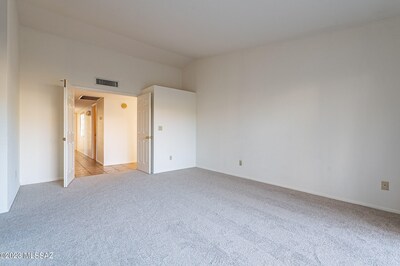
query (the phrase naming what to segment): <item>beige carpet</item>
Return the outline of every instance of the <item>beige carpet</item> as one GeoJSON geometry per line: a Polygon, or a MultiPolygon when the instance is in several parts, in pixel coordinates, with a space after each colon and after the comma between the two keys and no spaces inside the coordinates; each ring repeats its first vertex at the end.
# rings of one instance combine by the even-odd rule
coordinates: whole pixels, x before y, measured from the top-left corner
{"type": "Polygon", "coordinates": [[[54,182],[21,187],[11,212],[0,215],[0,252],[52,252],[53,259],[30,259],[0,260],[0,264],[105,265],[321,265],[400,265],[400,216],[367,208],[340,202],[212,172],[200,169],[190,169],[149,176],[137,171],[132,172],[80,178],[74,181],[69,188],[64,189],[59,182],[54,182]]]}

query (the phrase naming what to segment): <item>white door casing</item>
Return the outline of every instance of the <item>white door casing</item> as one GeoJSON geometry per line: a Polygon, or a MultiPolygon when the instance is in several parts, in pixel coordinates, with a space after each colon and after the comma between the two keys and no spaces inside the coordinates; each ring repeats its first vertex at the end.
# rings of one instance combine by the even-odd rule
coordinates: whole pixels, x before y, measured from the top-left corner
{"type": "Polygon", "coordinates": [[[64,187],[66,187],[71,183],[75,176],[74,171],[74,143],[75,139],[74,132],[74,109],[75,105],[74,92],[71,88],[68,87],[67,80],[63,80],[64,86],[64,139],[63,137],[64,145],[64,187]]]}
{"type": "Polygon", "coordinates": [[[142,95],[138,96],[137,101],[137,113],[138,117],[137,119],[138,123],[137,128],[138,133],[137,137],[138,145],[137,144],[138,150],[138,170],[151,174],[152,172],[152,93],[147,93],[142,95]]]}
{"type": "Polygon", "coordinates": [[[104,98],[101,98],[101,99],[97,101],[96,106],[97,112],[96,116],[97,114],[96,120],[97,118],[96,133],[97,137],[96,144],[96,161],[101,164],[104,165],[104,98]]]}

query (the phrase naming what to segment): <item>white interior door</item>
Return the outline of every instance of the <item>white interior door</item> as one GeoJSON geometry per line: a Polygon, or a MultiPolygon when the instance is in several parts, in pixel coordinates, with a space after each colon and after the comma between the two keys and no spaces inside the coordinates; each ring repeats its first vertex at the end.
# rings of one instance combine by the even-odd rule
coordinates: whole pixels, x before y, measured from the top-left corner
{"type": "Polygon", "coordinates": [[[72,89],[68,87],[67,80],[64,79],[64,129],[64,187],[66,187],[71,183],[75,176],[74,173],[74,143],[75,139],[74,134],[74,110],[75,104],[74,93],[72,89]]]}
{"type": "Polygon", "coordinates": [[[138,124],[137,128],[138,132],[137,141],[138,139],[138,170],[148,173],[152,173],[152,104],[151,93],[149,93],[138,96],[137,107],[138,108],[137,112],[138,118],[137,117],[138,124]]]}

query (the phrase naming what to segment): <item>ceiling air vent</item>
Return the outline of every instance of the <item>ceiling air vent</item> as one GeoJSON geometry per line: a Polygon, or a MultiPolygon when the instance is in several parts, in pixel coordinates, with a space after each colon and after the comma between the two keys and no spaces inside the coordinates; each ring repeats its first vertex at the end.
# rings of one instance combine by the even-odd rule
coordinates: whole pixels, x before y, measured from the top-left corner
{"type": "Polygon", "coordinates": [[[101,85],[114,87],[118,87],[118,82],[116,81],[107,80],[96,78],[96,84],[101,85]]]}
{"type": "Polygon", "coordinates": [[[100,99],[100,97],[92,96],[87,96],[83,95],[78,98],[81,100],[83,100],[96,101],[100,99]]]}

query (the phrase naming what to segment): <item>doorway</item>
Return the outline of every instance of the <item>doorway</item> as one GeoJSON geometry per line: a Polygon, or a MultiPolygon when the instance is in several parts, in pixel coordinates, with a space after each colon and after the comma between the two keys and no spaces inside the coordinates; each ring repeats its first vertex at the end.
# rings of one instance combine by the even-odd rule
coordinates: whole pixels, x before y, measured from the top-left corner
{"type": "Polygon", "coordinates": [[[95,160],[89,157],[78,151],[75,151],[75,178],[104,174],[109,174],[114,173],[125,172],[137,169],[137,163],[132,163],[116,165],[105,166],[99,163],[95,160]]]}
{"type": "Polygon", "coordinates": [[[95,175],[116,173],[134,170],[137,168],[137,98],[132,96],[123,95],[114,93],[94,91],[89,89],[73,88],[75,101],[75,133],[76,139],[74,155],[75,169],[75,177],[81,177],[95,175]]]}

